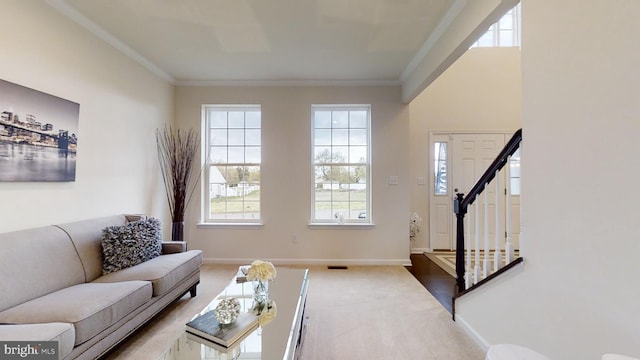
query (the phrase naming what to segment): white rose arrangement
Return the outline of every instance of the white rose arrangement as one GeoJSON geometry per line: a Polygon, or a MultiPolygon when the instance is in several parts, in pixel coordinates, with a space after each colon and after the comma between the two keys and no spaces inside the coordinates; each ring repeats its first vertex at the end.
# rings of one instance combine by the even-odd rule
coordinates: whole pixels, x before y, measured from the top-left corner
{"type": "Polygon", "coordinates": [[[412,241],[414,241],[418,233],[420,232],[422,219],[417,213],[414,212],[409,215],[410,239],[412,241]]]}
{"type": "Polygon", "coordinates": [[[277,274],[275,267],[271,262],[260,260],[256,260],[251,263],[246,276],[248,281],[260,281],[254,285],[254,303],[252,311],[259,317],[259,324],[261,327],[267,324],[273,320],[277,314],[277,309],[275,301],[268,299],[268,282],[275,279],[277,274]]]}
{"type": "Polygon", "coordinates": [[[263,310],[259,316],[259,326],[262,327],[266,325],[270,322],[276,317],[277,313],[277,308],[276,303],[274,300],[270,300],[269,305],[265,308],[267,309],[263,310]]]}
{"type": "Polygon", "coordinates": [[[256,260],[252,262],[250,267],[247,273],[247,279],[251,281],[256,280],[264,281],[276,279],[275,278],[277,274],[276,270],[274,266],[271,262],[259,260],[256,260]]]}

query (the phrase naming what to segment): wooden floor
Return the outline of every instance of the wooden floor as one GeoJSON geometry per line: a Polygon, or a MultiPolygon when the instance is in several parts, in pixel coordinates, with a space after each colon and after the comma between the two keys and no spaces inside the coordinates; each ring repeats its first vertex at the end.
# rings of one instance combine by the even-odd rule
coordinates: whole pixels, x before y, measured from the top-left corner
{"type": "Polygon", "coordinates": [[[452,300],[456,286],[455,278],[450,275],[429,259],[424,254],[412,254],[411,257],[412,266],[407,268],[413,275],[443,306],[446,310],[452,313],[452,300]]]}

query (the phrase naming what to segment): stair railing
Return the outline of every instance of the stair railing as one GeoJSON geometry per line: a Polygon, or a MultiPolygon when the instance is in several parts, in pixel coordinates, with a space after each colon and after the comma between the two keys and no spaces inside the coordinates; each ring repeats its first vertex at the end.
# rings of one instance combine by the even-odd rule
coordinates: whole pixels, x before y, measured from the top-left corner
{"type": "MultiPolygon", "coordinates": [[[[510,161],[512,155],[519,149],[522,138],[522,129],[518,129],[496,158],[487,169],[466,196],[462,193],[457,193],[454,202],[454,212],[456,216],[456,282],[459,295],[470,287],[481,282],[500,271],[502,262],[501,245],[500,217],[498,215],[498,201],[496,201],[495,232],[495,248],[493,252],[494,268],[490,269],[490,255],[488,203],[488,192],[484,192],[483,204],[484,218],[484,260],[482,269],[480,265],[480,209],[477,201],[473,207],[473,213],[475,233],[475,263],[473,271],[471,271],[472,261],[472,254],[470,244],[466,248],[466,264],[465,260],[465,219],[467,223],[467,230],[470,230],[469,217],[465,218],[471,205],[476,201],[491,182],[495,179],[495,189],[496,197],[499,197],[499,173],[510,161]]],[[[505,248],[505,265],[510,264],[514,259],[514,249],[512,241],[511,216],[511,203],[510,180],[507,175],[506,184],[505,248]]],[[[467,232],[467,238],[470,243],[470,236],[467,232]]]]}

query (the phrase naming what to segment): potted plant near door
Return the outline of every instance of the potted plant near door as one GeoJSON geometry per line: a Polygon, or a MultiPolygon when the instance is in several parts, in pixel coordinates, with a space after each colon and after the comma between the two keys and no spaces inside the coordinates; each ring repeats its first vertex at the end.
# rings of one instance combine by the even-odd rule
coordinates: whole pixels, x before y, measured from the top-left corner
{"type": "Polygon", "coordinates": [[[194,163],[200,143],[197,133],[192,129],[186,130],[176,129],[170,126],[165,126],[165,128],[156,130],[158,157],[163,178],[172,221],[172,229],[171,240],[176,241],[184,241],[184,216],[186,208],[195,189],[200,174],[194,172],[194,163]]]}

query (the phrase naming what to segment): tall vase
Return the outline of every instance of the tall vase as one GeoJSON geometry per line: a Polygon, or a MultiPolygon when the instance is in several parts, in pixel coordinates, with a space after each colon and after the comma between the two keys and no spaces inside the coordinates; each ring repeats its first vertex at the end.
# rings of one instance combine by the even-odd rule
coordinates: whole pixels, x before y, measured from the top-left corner
{"type": "Polygon", "coordinates": [[[183,241],[184,237],[183,238],[184,228],[184,222],[173,222],[172,225],[171,241],[183,241]]]}
{"type": "Polygon", "coordinates": [[[254,293],[253,300],[254,302],[253,307],[253,311],[259,316],[262,312],[267,310],[267,308],[269,301],[269,280],[254,280],[253,283],[254,293]]]}

